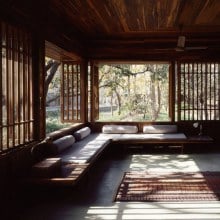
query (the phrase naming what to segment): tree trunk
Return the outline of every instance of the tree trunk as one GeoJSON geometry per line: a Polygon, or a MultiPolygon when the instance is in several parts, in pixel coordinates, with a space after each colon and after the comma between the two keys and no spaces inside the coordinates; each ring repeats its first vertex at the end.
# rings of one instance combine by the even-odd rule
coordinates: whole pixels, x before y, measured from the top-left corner
{"type": "Polygon", "coordinates": [[[47,95],[49,87],[49,85],[53,79],[54,76],[60,64],[59,62],[55,61],[49,61],[46,67],[45,66],[45,70],[49,71],[49,72],[48,76],[46,71],[46,75],[45,73],[46,76],[45,85],[45,95],[47,95]]]}
{"type": "Polygon", "coordinates": [[[121,113],[121,99],[120,95],[117,91],[116,89],[115,92],[117,97],[118,103],[118,115],[122,114],[121,113]]]}

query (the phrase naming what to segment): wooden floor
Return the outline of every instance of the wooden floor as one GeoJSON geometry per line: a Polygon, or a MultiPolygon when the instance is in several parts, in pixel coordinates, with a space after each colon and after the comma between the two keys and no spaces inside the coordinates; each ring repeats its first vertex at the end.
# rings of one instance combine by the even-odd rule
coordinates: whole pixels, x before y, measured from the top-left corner
{"type": "Polygon", "coordinates": [[[11,190],[7,197],[7,203],[1,213],[5,215],[3,219],[28,219],[32,220],[37,219],[45,219],[80,220],[84,219],[91,220],[99,220],[103,219],[118,220],[125,220],[130,219],[134,220],[149,219],[198,219],[203,220],[220,219],[220,202],[186,202],[182,203],[174,202],[162,202],[158,203],[154,202],[119,202],[115,203],[113,199],[124,172],[131,170],[147,170],[152,172],[171,171],[191,172],[202,171],[220,171],[220,153],[187,154],[163,153],[149,153],[134,151],[130,151],[124,154],[117,154],[105,155],[96,165],[91,171],[89,176],[80,183],[77,188],[71,189],[63,188],[45,189],[47,188],[38,189],[34,188],[24,189],[11,190]]]}

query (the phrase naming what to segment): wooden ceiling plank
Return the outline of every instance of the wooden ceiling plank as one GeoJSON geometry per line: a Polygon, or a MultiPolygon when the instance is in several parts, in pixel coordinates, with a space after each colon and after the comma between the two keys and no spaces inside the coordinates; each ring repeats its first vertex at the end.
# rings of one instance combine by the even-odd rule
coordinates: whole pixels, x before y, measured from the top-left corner
{"type": "Polygon", "coordinates": [[[204,4],[203,8],[200,11],[195,21],[196,24],[200,24],[206,25],[212,21],[213,25],[219,24],[220,10],[216,10],[216,8],[220,9],[220,1],[218,0],[214,0],[216,1],[208,1],[204,4]]]}

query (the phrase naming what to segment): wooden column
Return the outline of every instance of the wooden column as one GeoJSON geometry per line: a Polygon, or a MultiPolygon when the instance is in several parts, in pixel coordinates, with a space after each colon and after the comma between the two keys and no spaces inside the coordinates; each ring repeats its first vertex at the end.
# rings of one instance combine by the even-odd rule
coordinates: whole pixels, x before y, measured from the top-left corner
{"type": "Polygon", "coordinates": [[[33,82],[34,89],[33,87],[34,95],[34,118],[35,122],[34,131],[34,136],[35,140],[39,140],[45,138],[45,126],[46,128],[45,121],[45,117],[46,115],[44,87],[45,81],[45,70],[44,72],[45,66],[45,46],[44,39],[38,36],[33,36],[33,80],[34,84],[33,82]]]}

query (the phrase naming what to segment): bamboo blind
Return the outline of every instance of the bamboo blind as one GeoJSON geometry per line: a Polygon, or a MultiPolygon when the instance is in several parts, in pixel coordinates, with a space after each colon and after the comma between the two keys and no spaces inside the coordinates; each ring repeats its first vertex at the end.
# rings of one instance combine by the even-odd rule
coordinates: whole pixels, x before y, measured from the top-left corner
{"type": "Polygon", "coordinates": [[[0,151],[12,148],[24,144],[33,140],[33,93],[32,70],[32,43],[30,34],[29,34],[22,30],[1,22],[0,34],[1,52],[1,62],[0,66],[1,70],[0,83],[1,100],[0,117],[1,124],[0,125],[0,151]]]}
{"type": "Polygon", "coordinates": [[[178,120],[219,120],[220,106],[220,63],[212,62],[179,62],[178,65],[178,87],[179,85],[178,92],[179,101],[178,104],[178,120]]]}
{"type": "Polygon", "coordinates": [[[81,113],[80,109],[81,95],[81,69],[80,64],[76,62],[72,62],[68,61],[69,62],[63,62],[62,67],[62,73],[61,94],[61,118],[63,122],[77,122],[81,121],[81,113]]]}

